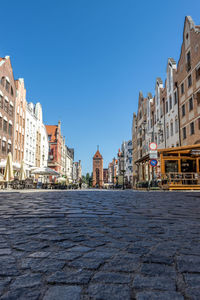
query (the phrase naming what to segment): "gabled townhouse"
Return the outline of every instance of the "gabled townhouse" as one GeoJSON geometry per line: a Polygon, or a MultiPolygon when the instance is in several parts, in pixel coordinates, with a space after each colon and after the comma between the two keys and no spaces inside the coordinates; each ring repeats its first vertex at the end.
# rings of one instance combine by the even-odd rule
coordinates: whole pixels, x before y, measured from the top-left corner
{"type": "Polygon", "coordinates": [[[0,159],[2,160],[6,159],[8,153],[11,152],[13,155],[14,141],[14,133],[15,111],[15,107],[16,95],[15,84],[11,62],[10,58],[11,57],[7,56],[0,59],[0,159]]]}

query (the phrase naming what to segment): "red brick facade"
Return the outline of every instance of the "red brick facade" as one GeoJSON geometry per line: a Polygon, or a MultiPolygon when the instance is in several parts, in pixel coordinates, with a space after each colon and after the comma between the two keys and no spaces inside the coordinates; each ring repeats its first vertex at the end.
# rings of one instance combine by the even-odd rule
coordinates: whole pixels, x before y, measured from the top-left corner
{"type": "Polygon", "coordinates": [[[60,173],[61,173],[62,169],[61,156],[61,149],[62,143],[61,128],[60,123],[59,121],[58,125],[46,125],[46,129],[48,137],[49,147],[48,168],[49,167],[55,170],[60,173]]]}
{"type": "Polygon", "coordinates": [[[0,58],[0,159],[5,159],[10,151],[13,155],[14,130],[15,108],[15,97],[16,99],[15,85],[11,63],[10,59],[8,56],[4,58],[0,58]]]}
{"type": "Polygon", "coordinates": [[[93,158],[93,187],[100,187],[100,189],[103,185],[103,158],[98,149],[93,158]]]}

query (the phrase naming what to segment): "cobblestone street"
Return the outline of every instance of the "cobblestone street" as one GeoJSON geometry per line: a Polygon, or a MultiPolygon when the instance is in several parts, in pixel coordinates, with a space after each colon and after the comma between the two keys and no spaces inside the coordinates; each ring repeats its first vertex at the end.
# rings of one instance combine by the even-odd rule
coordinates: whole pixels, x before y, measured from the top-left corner
{"type": "Polygon", "coordinates": [[[139,300],[156,299],[163,300],[200,299],[200,193],[174,192],[145,192],[123,191],[73,191],[53,192],[17,193],[13,192],[0,194],[0,299],[33,299],[55,300],[101,299],[118,300],[135,299],[139,300]]]}

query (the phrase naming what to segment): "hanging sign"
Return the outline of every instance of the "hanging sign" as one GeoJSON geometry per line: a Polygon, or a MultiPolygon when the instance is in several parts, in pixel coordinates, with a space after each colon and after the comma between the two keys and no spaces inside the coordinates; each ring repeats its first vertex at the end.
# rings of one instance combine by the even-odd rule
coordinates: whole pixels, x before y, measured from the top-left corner
{"type": "Polygon", "coordinates": [[[153,151],[157,150],[157,144],[153,142],[149,144],[149,149],[151,150],[155,150],[153,151]]]}
{"type": "Polygon", "coordinates": [[[150,164],[152,167],[156,167],[158,162],[156,159],[152,159],[150,160],[150,164]]]}

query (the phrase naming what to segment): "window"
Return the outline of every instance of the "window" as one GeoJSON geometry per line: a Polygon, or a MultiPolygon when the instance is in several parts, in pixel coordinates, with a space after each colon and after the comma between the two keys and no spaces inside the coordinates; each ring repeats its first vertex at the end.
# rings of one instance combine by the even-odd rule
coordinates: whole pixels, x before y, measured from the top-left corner
{"type": "Polygon", "coordinates": [[[184,83],[182,83],[181,86],[181,93],[183,96],[184,92],[184,83]]]}
{"type": "Polygon", "coordinates": [[[14,92],[13,94],[13,89],[11,85],[11,94],[13,97],[14,92]]]}
{"type": "Polygon", "coordinates": [[[166,101],[166,113],[168,113],[168,101],[166,101]]]}
{"type": "Polygon", "coordinates": [[[2,151],[5,155],[6,151],[6,142],[4,141],[2,141],[2,151]]]}
{"type": "Polygon", "coordinates": [[[190,50],[187,54],[187,61],[186,68],[188,72],[190,71],[191,67],[191,57],[190,50]]]}
{"type": "Polygon", "coordinates": [[[13,106],[11,104],[9,107],[9,115],[12,116],[13,116],[13,106]]]}
{"type": "Polygon", "coordinates": [[[1,80],[1,85],[4,86],[5,82],[5,77],[2,77],[1,80]]]}
{"type": "Polygon", "coordinates": [[[8,92],[9,92],[9,89],[10,85],[8,81],[6,79],[6,86],[5,87],[8,92]]]}
{"type": "Polygon", "coordinates": [[[8,132],[11,137],[12,133],[12,124],[9,124],[8,131],[8,132]]]}
{"type": "Polygon", "coordinates": [[[172,99],[170,95],[169,102],[169,108],[171,111],[172,107],[172,99]]]}
{"type": "Polygon", "coordinates": [[[7,132],[7,121],[5,120],[3,120],[3,131],[6,132],[7,132]]]}
{"type": "Polygon", "coordinates": [[[171,137],[172,135],[173,137],[173,121],[171,121],[170,126],[171,137]]]}
{"type": "Polygon", "coordinates": [[[183,139],[186,139],[186,127],[185,127],[182,129],[183,139]]]}
{"type": "Polygon", "coordinates": [[[168,140],[169,137],[169,126],[167,125],[166,130],[166,134],[168,140]]]}
{"type": "Polygon", "coordinates": [[[188,77],[188,88],[192,86],[192,76],[190,74],[188,77]]]}
{"type": "Polygon", "coordinates": [[[182,117],[186,116],[185,115],[185,104],[183,104],[182,107],[182,117]]]}
{"type": "Polygon", "coordinates": [[[178,118],[176,116],[175,121],[175,133],[179,132],[178,131],[178,118]]]}
{"type": "Polygon", "coordinates": [[[194,122],[191,122],[190,125],[190,135],[193,135],[194,133],[194,122]]]}
{"type": "Polygon", "coordinates": [[[177,92],[175,90],[174,95],[174,105],[178,104],[177,103],[177,92]]]}
{"type": "Polygon", "coordinates": [[[1,116],[0,119],[0,129],[2,129],[2,122],[3,124],[2,120],[3,121],[1,116]]]}
{"type": "Polygon", "coordinates": [[[7,149],[8,153],[11,152],[11,145],[12,144],[8,143],[8,148],[7,149]]]}
{"type": "Polygon", "coordinates": [[[51,141],[51,135],[48,135],[48,141],[51,141]]]}
{"type": "Polygon", "coordinates": [[[196,80],[199,80],[200,78],[200,64],[196,69],[196,80]]]}
{"type": "Polygon", "coordinates": [[[200,104],[200,91],[196,93],[197,104],[199,107],[200,104]]]}
{"type": "Polygon", "coordinates": [[[198,128],[200,131],[200,117],[198,120],[198,128]]]}
{"type": "Polygon", "coordinates": [[[5,112],[9,113],[8,112],[8,103],[6,99],[4,102],[4,108],[5,112]]]}
{"type": "Polygon", "coordinates": [[[192,111],[193,109],[193,99],[191,97],[189,100],[189,111],[192,111]]]}
{"type": "Polygon", "coordinates": [[[3,98],[0,94],[0,108],[3,108],[3,98]]]}

